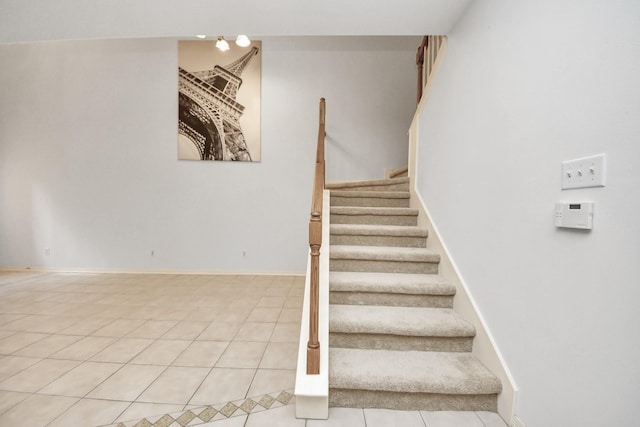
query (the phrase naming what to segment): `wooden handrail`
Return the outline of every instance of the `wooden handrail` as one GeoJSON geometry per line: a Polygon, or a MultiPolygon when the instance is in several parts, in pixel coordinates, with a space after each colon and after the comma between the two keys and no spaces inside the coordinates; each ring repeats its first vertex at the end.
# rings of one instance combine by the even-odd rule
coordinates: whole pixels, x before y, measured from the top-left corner
{"type": "Polygon", "coordinates": [[[319,125],[313,188],[312,203],[309,225],[309,241],[311,261],[310,272],[310,308],[309,339],[307,345],[307,374],[319,374],[320,362],[320,344],[318,340],[319,294],[319,260],[322,241],[322,228],[323,192],[325,184],[325,164],[324,151],[325,129],[325,99],[321,97],[319,111],[319,125]]]}

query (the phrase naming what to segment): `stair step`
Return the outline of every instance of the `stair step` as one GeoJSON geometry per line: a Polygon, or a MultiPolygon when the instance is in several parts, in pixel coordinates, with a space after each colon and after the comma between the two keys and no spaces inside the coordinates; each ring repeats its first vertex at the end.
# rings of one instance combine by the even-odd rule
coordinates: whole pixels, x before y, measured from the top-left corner
{"type": "Polygon", "coordinates": [[[358,408],[369,408],[373,407],[406,410],[442,410],[497,411],[497,395],[502,389],[500,381],[475,357],[468,353],[347,349],[342,348],[330,348],[329,394],[330,406],[336,406],[358,408]]]}
{"type": "Polygon", "coordinates": [[[405,248],[361,246],[330,245],[330,271],[382,272],[393,273],[404,273],[437,274],[440,255],[430,250],[423,248],[405,248]]]}
{"type": "Polygon", "coordinates": [[[346,182],[341,182],[325,183],[325,189],[335,190],[362,191],[409,191],[409,177],[401,177],[399,178],[395,178],[375,180],[354,181],[346,182]]]}
{"type": "Polygon", "coordinates": [[[386,207],[409,207],[410,201],[410,193],[407,191],[364,191],[354,190],[350,191],[340,190],[331,190],[331,206],[353,206],[386,207]]]}
{"type": "Polygon", "coordinates": [[[380,246],[407,247],[426,247],[426,239],[428,236],[428,229],[408,226],[373,225],[369,224],[331,224],[330,229],[330,243],[339,245],[380,246]]]}
{"type": "Polygon", "coordinates": [[[329,300],[331,304],[372,305],[418,307],[452,308],[456,289],[439,275],[431,274],[381,273],[353,272],[336,272],[330,272],[330,289],[329,300]]]}
{"type": "Polygon", "coordinates": [[[332,224],[366,224],[410,226],[416,226],[417,222],[418,210],[409,208],[370,207],[355,207],[337,206],[330,208],[330,220],[332,224]]]}
{"type": "Polygon", "coordinates": [[[348,305],[333,305],[329,306],[329,317],[330,347],[373,349],[432,351],[465,352],[471,351],[476,329],[471,324],[464,320],[451,309],[445,308],[399,307],[348,305]]]}
{"type": "Polygon", "coordinates": [[[389,178],[408,177],[408,165],[404,166],[404,167],[394,170],[389,173],[389,178]]]}

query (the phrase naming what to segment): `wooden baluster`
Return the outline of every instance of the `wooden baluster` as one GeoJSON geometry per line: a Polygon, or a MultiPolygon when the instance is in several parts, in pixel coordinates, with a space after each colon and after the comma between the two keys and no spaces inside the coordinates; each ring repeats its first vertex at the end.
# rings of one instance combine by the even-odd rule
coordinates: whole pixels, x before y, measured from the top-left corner
{"type": "Polygon", "coordinates": [[[309,242],[311,253],[310,301],[310,311],[309,340],[307,346],[307,374],[319,374],[320,348],[318,339],[319,295],[319,261],[321,242],[322,225],[320,212],[312,212],[309,227],[309,242]]]}

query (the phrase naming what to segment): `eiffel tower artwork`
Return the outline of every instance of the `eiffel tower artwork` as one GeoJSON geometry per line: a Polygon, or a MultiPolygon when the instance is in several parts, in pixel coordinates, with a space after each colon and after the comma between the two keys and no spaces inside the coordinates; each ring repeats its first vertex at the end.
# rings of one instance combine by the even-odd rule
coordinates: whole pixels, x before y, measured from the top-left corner
{"type": "Polygon", "coordinates": [[[214,42],[204,41],[180,41],[178,48],[179,55],[178,86],[179,109],[178,114],[178,158],[184,160],[245,161],[254,162],[260,161],[260,140],[261,42],[253,41],[249,47],[241,48],[230,42],[230,50],[223,52],[215,48],[214,42]]]}

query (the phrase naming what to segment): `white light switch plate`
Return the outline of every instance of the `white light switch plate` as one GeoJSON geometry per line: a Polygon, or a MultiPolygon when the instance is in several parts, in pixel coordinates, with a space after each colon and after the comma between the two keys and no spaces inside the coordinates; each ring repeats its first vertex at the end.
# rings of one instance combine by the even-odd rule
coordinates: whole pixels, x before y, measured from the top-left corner
{"type": "Polygon", "coordinates": [[[568,189],[605,186],[605,181],[606,153],[562,162],[562,172],[561,189],[568,189]]]}

